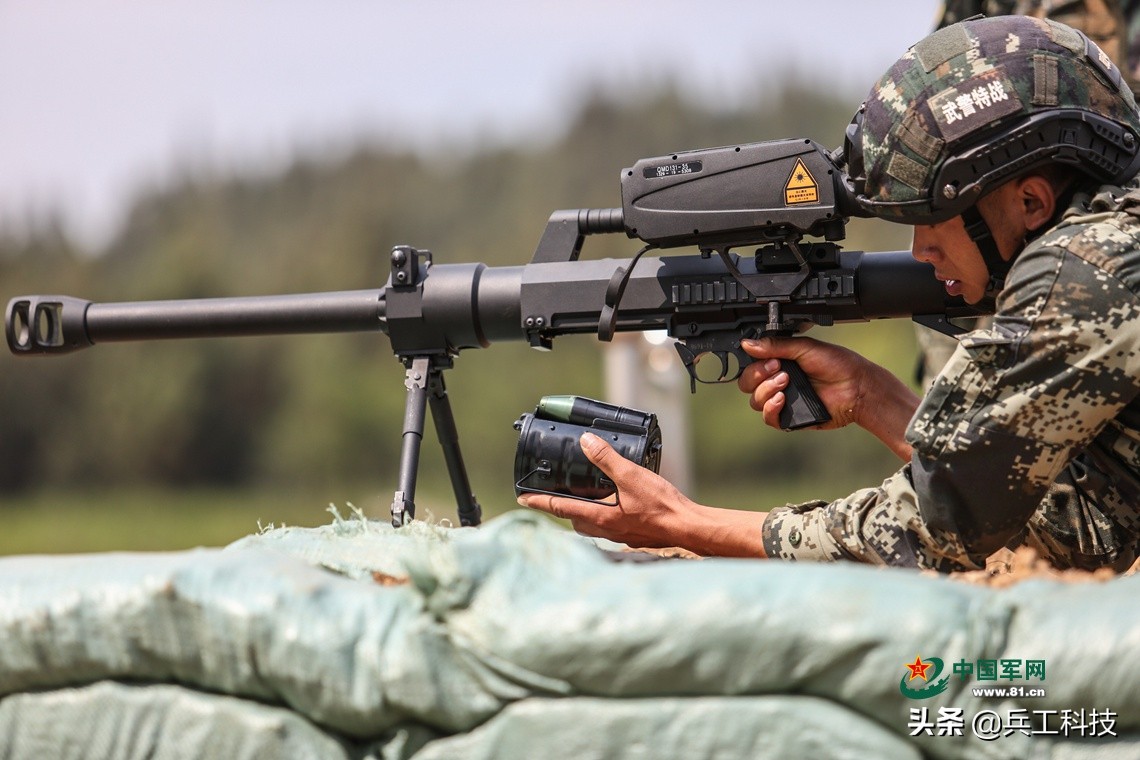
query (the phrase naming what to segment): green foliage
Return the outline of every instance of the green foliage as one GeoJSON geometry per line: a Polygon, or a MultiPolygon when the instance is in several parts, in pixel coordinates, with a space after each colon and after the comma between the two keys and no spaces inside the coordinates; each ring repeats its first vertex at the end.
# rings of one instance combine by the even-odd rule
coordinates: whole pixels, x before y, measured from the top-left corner
{"type": "MultiPolygon", "coordinates": [[[[618,171],[638,158],[676,150],[803,135],[837,145],[855,104],[795,81],[752,111],[718,112],[692,105],[669,87],[634,103],[594,94],[558,140],[542,145],[421,156],[367,144],[334,162],[301,157],[278,175],[255,177],[191,176],[139,197],[119,237],[97,256],[78,251],[53,228],[27,240],[0,239],[0,278],[7,293],[64,292],[100,300],[142,300],[380,287],[387,276],[386,253],[395,243],[433,249],[437,263],[482,261],[490,265],[517,265],[528,261],[551,210],[619,205],[618,171]]],[[[115,345],[59,359],[22,361],[0,356],[0,496],[32,489],[149,486],[327,489],[327,501],[339,501],[338,483],[374,482],[378,517],[395,482],[404,400],[402,367],[391,357],[387,339],[380,334],[115,345]]],[[[760,508],[799,479],[829,497],[878,481],[897,465],[879,444],[860,432],[786,435],[767,430],[732,386],[704,389],[692,403],[699,493],[760,508]]],[[[559,339],[552,354],[509,344],[463,354],[447,379],[474,488],[488,506],[512,505],[513,421],[544,393],[602,394],[600,347],[592,338],[559,339]]],[[[909,323],[896,322],[816,333],[846,343],[908,375],[914,354],[909,323]]],[[[425,442],[420,489],[425,498],[451,500],[442,460],[430,432],[425,442]]],[[[848,246],[867,249],[908,247],[905,232],[887,225],[852,225],[848,246]]],[[[589,240],[585,256],[629,256],[637,248],[630,240],[589,240]]]]}

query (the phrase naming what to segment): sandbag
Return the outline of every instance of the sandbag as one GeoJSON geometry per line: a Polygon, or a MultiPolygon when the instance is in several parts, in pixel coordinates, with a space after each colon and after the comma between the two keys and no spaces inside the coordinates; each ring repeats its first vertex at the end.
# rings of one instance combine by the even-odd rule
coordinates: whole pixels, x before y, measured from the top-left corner
{"type": "Polygon", "coordinates": [[[87,760],[260,760],[279,757],[294,760],[405,760],[435,736],[417,728],[394,731],[388,740],[359,746],[322,731],[295,712],[287,709],[168,684],[135,685],[116,682],[100,682],[80,687],[10,695],[0,700],[0,757],[9,760],[65,760],[72,758],[87,760]]]}
{"type": "Polygon", "coordinates": [[[830,702],[812,697],[767,696],[735,698],[717,697],[620,699],[579,698],[561,699],[531,699],[513,704],[473,731],[432,741],[415,755],[415,760],[531,760],[535,757],[577,759],[588,757],[628,758],[638,760],[734,760],[738,758],[810,758],[814,760],[920,760],[919,749],[878,724],[830,702]]]}
{"type": "Polygon", "coordinates": [[[1093,746],[1106,757],[1134,757],[1140,719],[1135,632],[1140,630],[1137,577],[1079,586],[1037,581],[1002,590],[968,585],[903,570],[718,559],[615,564],[592,543],[558,528],[542,516],[519,511],[470,530],[417,524],[399,531],[378,522],[339,519],[322,528],[267,530],[220,551],[0,559],[0,695],[77,686],[109,679],[167,683],[284,707],[338,740],[361,746],[413,725],[437,737],[416,751],[426,757],[451,745],[472,756],[495,744],[542,747],[534,756],[569,757],[573,742],[552,727],[562,719],[584,726],[630,709],[629,728],[584,732],[597,756],[624,756],[630,745],[659,747],[670,726],[684,725],[684,704],[706,711],[711,738],[723,734],[750,756],[738,723],[757,723],[769,745],[796,747],[805,724],[786,716],[831,705],[855,733],[890,750],[937,758],[1072,757],[1093,746]],[[1041,686],[1043,696],[974,696],[977,680],[956,675],[955,663],[1044,662],[1044,679],[998,680],[982,686],[1041,686]],[[1047,732],[1026,718],[1093,708],[1114,716],[1109,731],[1047,732]],[[903,690],[906,666],[917,659],[944,663],[942,693],[903,690]],[[1006,721],[996,737],[979,736],[970,721],[989,710],[1006,721]],[[965,717],[957,736],[943,717],[945,709],[965,717]]]}

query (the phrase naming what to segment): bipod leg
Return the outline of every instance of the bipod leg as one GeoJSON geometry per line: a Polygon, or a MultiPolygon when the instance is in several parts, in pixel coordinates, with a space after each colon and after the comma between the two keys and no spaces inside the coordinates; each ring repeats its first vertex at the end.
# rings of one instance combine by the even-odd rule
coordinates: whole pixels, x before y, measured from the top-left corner
{"type": "Polygon", "coordinates": [[[405,386],[407,391],[397,489],[391,507],[392,525],[399,528],[415,517],[415,492],[421,446],[423,437],[429,378],[432,371],[429,356],[412,357],[406,364],[405,386]]]}
{"type": "Polygon", "coordinates": [[[431,405],[432,416],[436,431],[444,456],[456,500],[460,524],[464,526],[478,526],[481,521],[481,508],[472,491],[459,446],[458,434],[452,410],[445,386],[442,371],[434,368],[429,379],[428,400],[431,405]]]}

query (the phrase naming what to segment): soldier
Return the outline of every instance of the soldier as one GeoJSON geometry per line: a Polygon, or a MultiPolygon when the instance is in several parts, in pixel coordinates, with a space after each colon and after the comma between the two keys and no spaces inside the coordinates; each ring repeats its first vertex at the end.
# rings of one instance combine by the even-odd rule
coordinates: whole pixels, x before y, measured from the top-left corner
{"type": "Polygon", "coordinates": [[[1133,68],[1125,65],[1130,36],[1128,27],[1129,21],[1135,20],[1135,6],[1138,0],[947,0],[943,5],[937,28],[941,28],[980,14],[987,16],[1022,15],[1043,19],[1047,18],[1065,24],[1081,31],[1087,36],[1116,63],[1130,72],[1133,68]]]}
{"type": "MultiPolygon", "coordinates": [[[[1124,73],[1135,95],[1137,91],[1136,68],[1136,35],[1140,34],[1140,15],[1135,11],[1140,0],[995,0],[947,0],[943,5],[937,28],[941,28],[980,14],[987,16],[1020,15],[1052,19],[1081,31],[1099,46],[1124,73]]],[[[927,389],[949,359],[957,345],[956,339],[928,328],[916,325],[915,334],[919,352],[915,378],[920,388],[927,389]]],[[[967,330],[988,328],[991,324],[989,317],[953,319],[955,325],[967,330]]]]}
{"type": "Polygon", "coordinates": [[[929,392],[921,400],[888,371],[849,350],[807,338],[765,339],[745,346],[757,360],[740,376],[739,385],[768,425],[776,425],[787,379],[775,359],[796,359],[834,418],[828,428],[857,423],[880,439],[906,463],[885,482],[830,503],[820,501],[755,513],[699,506],[652,473],[626,461],[597,438],[583,437],[583,450],[617,485],[620,507],[601,507],[561,497],[524,496],[523,504],[569,519],[578,531],[642,546],[682,546],[704,554],[851,561],[951,570],[980,568],[988,555],[1002,547],[1029,544],[1057,566],[1126,568],[1136,557],[1140,534],[1140,180],[1140,121],[1133,96],[1112,60],[1081,33],[1050,20],[1011,16],[970,20],[944,28],[916,44],[878,82],[848,129],[845,149],[853,191],[867,214],[914,226],[914,257],[931,263],[948,290],[972,303],[995,299],[993,327],[967,334],[929,392]]]}

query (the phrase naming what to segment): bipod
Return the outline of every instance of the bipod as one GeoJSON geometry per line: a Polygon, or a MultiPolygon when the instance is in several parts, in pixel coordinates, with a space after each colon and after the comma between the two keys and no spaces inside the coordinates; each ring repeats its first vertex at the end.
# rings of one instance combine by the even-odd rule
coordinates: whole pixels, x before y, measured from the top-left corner
{"type": "Polygon", "coordinates": [[[481,508],[472,492],[460,449],[455,421],[443,379],[443,370],[452,367],[452,357],[440,355],[423,355],[404,358],[407,395],[404,420],[398,482],[391,507],[392,525],[398,528],[415,518],[415,492],[426,411],[429,402],[438,439],[441,445],[457,504],[459,521],[462,526],[478,526],[481,521],[481,508]]]}

